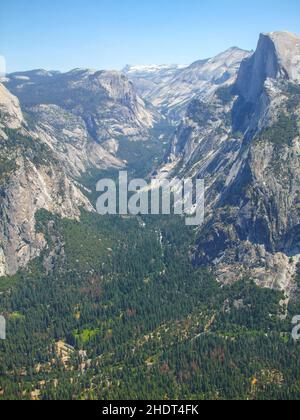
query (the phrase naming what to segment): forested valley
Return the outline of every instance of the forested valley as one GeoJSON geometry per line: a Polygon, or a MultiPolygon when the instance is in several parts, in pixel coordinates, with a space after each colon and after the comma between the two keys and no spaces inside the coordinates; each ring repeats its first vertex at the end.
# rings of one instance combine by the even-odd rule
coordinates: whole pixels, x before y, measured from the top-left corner
{"type": "MultiPolygon", "coordinates": [[[[300,311],[297,298],[286,307],[283,293],[257,287],[249,277],[225,286],[216,281],[213,269],[195,266],[190,256],[190,250],[196,233],[194,228],[185,227],[184,219],[177,217],[151,216],[135,217],[101,216],[83,211],[80,222],[63,219],[41,210],[36,216],[36,229],[45,234],[48,246],[40,257],[32,262],[29,268],[12,277],[1,279],[0,311],[7,318],[7,340],[0,342],[0,399],[92,399],[182,399],[294,399],[300,394],[300,370],[299,343],[294,342],[291,335],[293,315],[300,311]]],[[[93,183],[95,173],[84,181],[93,183]]],[[[137,155],[139,173],[143,166],[137,155]]]]}

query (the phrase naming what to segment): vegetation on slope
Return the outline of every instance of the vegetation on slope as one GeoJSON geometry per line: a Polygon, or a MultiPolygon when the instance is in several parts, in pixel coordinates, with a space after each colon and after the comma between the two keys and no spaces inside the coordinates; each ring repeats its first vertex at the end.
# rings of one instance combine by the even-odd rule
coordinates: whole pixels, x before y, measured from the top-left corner
{"type": "Polygon", "coordinates": [[[280,317],[282,310],[279,303],[283,297],[281,293],[257,288],[249,279],[223,289],[208,270],[194,268],[188,258],[188,249],[195,233],[185,227],[184,221],[176,218],[146,217],[143,224],[139,218],[104,217],[83,213],[81,223],[56,218],[45,212],[38,214],[37,227],[45,233],[50,246],[61,249],[51,261],[51,272],[47,274],[43,265],[46,255],[32,264],[28,271],[19,274],[21,280],[15,288],[0,297],[0,310],[8,320],[8,339],[0,344],[0,385],[2,398],[17,399],[39,398],[44,399],[66,399],[195,398],[203,399],[278,398],[293,398],[300,393],[299,346],[290,340],[290,320],[282,321],[280,317]],[[64,359],[58,350],[58,343],[66,343],[69,354],[64,359]],[[58,242],[50,243],[53,237],[59,238],[58,242]]]}

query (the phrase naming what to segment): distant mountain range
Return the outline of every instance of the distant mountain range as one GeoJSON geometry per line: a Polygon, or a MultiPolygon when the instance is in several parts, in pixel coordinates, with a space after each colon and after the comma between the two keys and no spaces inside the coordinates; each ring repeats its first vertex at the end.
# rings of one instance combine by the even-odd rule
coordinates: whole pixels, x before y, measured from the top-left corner
{"type": "Polygon", "coordinates": [[[203,99],[211,96],[218,87],[233,83],[240,65],[243,60],[248,57],[251,53],[237,48],[231,48],[213,58],[204,60],[200,60],[188,66],[171,66],[129,67],[124,69],[125,74],[134,81],[141,95],[156,107],[175,121],[184,116],[190,101],[195,98],[203,99]]]}
{"type": "Polygon", "coordinates": [[[169,84],[174,77],[179,74],[181,70],[188,66],[180,65],[137,65],[135,66],[127,66],[121,71],[125,74],[133,81],[140,95],[145,98],[151,98],[151,94],[155,91],[161,87],[169,84]]]}
{"type": "Polygon", "coordinates": [[[260,34],[256,51],[250,52],[234,47],[212,58],[198,61],[188,66],[128,66],[121,72],[78,69],[65,73],[37,70],[9,74],[0,81],[0,314],[7,327],[6,340],[0,340],[0,400],[196,400],[292,400],[300,397],[299,321],[300,305],[300,37],[287,32],[260,34]],[[120,170],[127,170],[130,178],[189,178],[205,180],[205,220],[202,226],[187,226],[181,216],[102,216],[96,213],[96,183],[102,178],[117,179],[120,170]]]}
{"type": "Polygon", "coordinates": [[[214,266],[220,280],[227,283],[246,273],[262,284],[292,292],[300,260],[300,178],[299,130],[300,116],[300,38],[294,34],[279,32],[261,35],[257,49],[254,53],[234,47],[213,58],[198,61],[189,66],[128,66],[122,72],[79,70],[63,73],[38,70],[9,74],[0,86],[0,145],[1,149],[0,170],[1,191],[0,250],[0,275],[13,274],[41,252],[45,245],[45,238],[35,231],[35,213],[42,208],[64,217],[80,218],[80,206],[90,211],[95,211],[80,182],[81,177],[91,169],[123,168],[127,166],[118,153],[120,144],[125,139],[145,144],[159,124],[169,125],[175,131],[163,165],[157,172],[160,177],[178,175],[204,178],[207,186],[207,217],[205,225],[198,233],[193,258],[196,264],[214,266]]]}

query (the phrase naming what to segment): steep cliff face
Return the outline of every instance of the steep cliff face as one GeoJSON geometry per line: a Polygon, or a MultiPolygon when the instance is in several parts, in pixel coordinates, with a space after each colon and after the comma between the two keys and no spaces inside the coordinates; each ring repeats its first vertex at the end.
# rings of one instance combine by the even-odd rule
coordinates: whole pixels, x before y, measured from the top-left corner
{"type": "Polygon", "coordinates": [[[72,113],[56,105],[37,105],[27,110],[27,115],[30,121],[34,121],[34,125],[30,124],[29,130],[31,136],[44,142],[55,154],[57,158],[64,166],[66,173],[73,177],[78,178],[89,169],[94,168],[104,169],[110,167],[121,167],[123,163],[106,150],[103,146],[94,140],[91,136],[83,118],[72,113]]]}
{"type": "Polygon", "coordinates": [[[89,136],[86,126],[81,118],[73,115],[54,105],[37,106],[32,108],[30,123],[26,121],[21,110],[18,99],[12,95],[0,83],[0,148],[1,152],[0,165],[0,276],[10,275],[15,273],[19,268],[26,267],[29,261],[40,254],[46,245],[43,235],[36,232],[36,225],[35,216],[38,210],[43,209],[63,217],[73,219],[79,219],[81,207],[89,211],[95,211],[86,196],[82,193],[82,189],[76,180],[89,168],[97,168],[101,169],[113,166],[120,167],[122,163],[107,152],[89,136]]]}
{"type": "Polygon", "coordinates": [[[21,127],[23,121],[23,117],[18,99],[11,94],[1,83],[0,86],[0,128],[7,127],[12,129],[16,129],[21,127]]]}
{"type": "Polygon", "coordinates": [[[57,73],[44,73],[40,71],[20,73],[9,75],[6,85],[19,99],[23,107],[30,112],[32,108],[41,105],[55,105],[72,114],[83,119],[85,123],[90,136],[100,143],[116,138],[124,136],[130,137],[134,140],[147,138],[148,130],[152,127],[155,120],[160,118],[156,112],[147,109],[142,99],[138,96],[132,83],[121,73],[113,71],[74,70],[65,74],[57,73]]]}
{"type": "Polygon", "coordinates": [[[87,198],[82,194],[80,190],[67,176],[61,169],[59,165],[48,163],[44,165],[35,164],[28,159],[18,155],[16,159],[16,170],[4,182],[1,186],[1,201],[0,212],[1,216],[0,227],[0,252],[2,256],[0,266],[0,275],[10,275],[15,273],[19,268],[26,267],[30,260],[39,255],[46,245],[43,235],[36,232],[35,223],[35,215],[38,210],[43,209],[69,219],[79,219],[81,207],[89,211],[94,211],[87,198]]]}
{"type": "MultiPolygon", "coordinates": [[[[300,50],[299,37],[293,34],[286,32],[275,32],[270,34],[261,34],[256,51],[251,58],[242,62],[239,73],[236,85],[236,90],[239,95],[239,99],[235,104],[235,118],[233,121],[235,130],[244,130],[252,123],[251,129],[258,121],[250,121],[253,116],[252,114],[257,114],[260,118],[269,104],[270,95],[275,101],[276,95],[269,92],[272,88],[276,90],[276,81],[280,82],[287,81],[296,84],[300,84],[300,50]],[[268,80],[270,83],[268,92],[268,80]]],[[[280,85],[277,90],[280,92],[280,85]]]]}
{"type": "Polygon", "coordinates": [[[133,140],[146,140],[156,118],[160,118],[158,113],[147,110],[144,103],[137,94],[131,82],[123,75],[117,72],[75,70],[66,74],[38,70],[10,75],[5,79],[6,87],[0,84],[0,186],[1,190],[0,207],[1,216],[0,225],[0,276],[14,274],[20,267],[26,267],[29,261],[40,254],[46,245],[43,236],[36,233],[35,216],[38,210],[43,209],[63,217],[79,219],[81,207],[89,211],[94,211],[79,182],[81,176],[91,169],[121,168],[125,164],[115,156],[118,151],[118,142],[125,136],[133,140]],[[10,93],[7,86],[16,96],[10,93]]]}
{"type": "Polygon", "coordinates": [[[242,63],[236,83],[230,87],[217,90],[211,101],[194,101],[190,106],[187,116],[179,128],[171,147],[165,167],[161,171],[160,176],[166,176],[171,173],[200,177],[206,179],[206,223],[200,230],[194,260],[201,264],[213,263],[221,281],[228,282],[246,274],[251,275],[259,284],[291,290],[300,259],[300,213],[299,209],[300,163],[300,119],[299,52],[300,38],[288,33],[262,34],[255,54],[242,63]]]}
{"type": "Polygon", "coordinates": [[[241,65],[237,81],[237,87],[240,94],[246,101],[256,103],[263,92],[265,82],[268,78],[273,79],[285,79],[295,83],[300,83],[300,49],[299,38],[293,34],[285,32],[276,32],[269,34],[261,34],[256,52],[253,55],[249,60],[245,60],[241,65]]]}
{"type": "Polygon", "coordinates": [[[238,70],[242,61],[251,54],[248,52],[234,47],[208,60],[200,60],[185,68],[177,70],[173,77],[160,84],[153,90],[146,94],[146,99],[168,116],[172,118],[176,121],[185,115],[189,103],[194,99],[207,99],[212,97],[214,92],[221,86],[225,86],[234,82],[236,78],[238,70]]]}

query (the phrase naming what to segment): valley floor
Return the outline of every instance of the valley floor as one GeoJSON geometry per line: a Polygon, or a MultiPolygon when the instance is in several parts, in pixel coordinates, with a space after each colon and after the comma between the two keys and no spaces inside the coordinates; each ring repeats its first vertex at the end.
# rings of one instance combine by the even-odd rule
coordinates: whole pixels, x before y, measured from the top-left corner
{"type": "Polygon", "coordinates": [[[46,253],[31,264],[30,269],[0,283],[5,292],[0,295],[0,310],[7,318],[8,340],[0,342],[0,399],[126,399],[298,399],[300,395],[300,369],[299,344],[291,339],[291,317],[300,309],[290,304],[287,318],[282,317],[283,308],[279,305],[284,296],[279,292],[258,288],[247,278],[231,286],[221,287],[210,270],[193,267],[188,258],[188,249],[193,238],[193,231],[188,229],[180,218],[146,217],[143,224],[134,218],[104,217],[83,213],[81,223],[58,219],[45,212],[40,212],[37,219],[37,226],[48,238],[49,250],[56,246],[56,256],[52,258],[46,253]],[[8,292],[7,286],[10,281],[17,285],[8,292]],[[54,237],[60,239],[55,243],[51,242],[54,237]]]}

